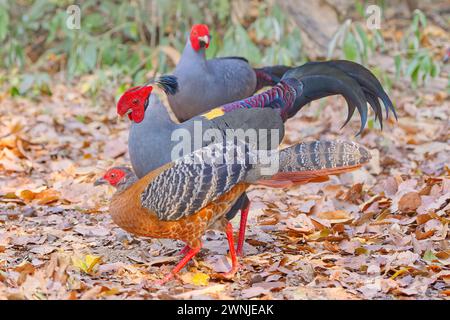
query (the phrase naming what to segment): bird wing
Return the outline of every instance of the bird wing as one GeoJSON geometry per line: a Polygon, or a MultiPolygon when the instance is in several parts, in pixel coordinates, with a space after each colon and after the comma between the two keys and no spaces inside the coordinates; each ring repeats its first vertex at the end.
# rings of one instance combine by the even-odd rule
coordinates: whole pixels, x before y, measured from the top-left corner
{"type": "Polygon", "coordinates": [[[228,57],[217,57],[213,59],[232,59],[241,60],[247,63],[249,63],[249,62],[246,58],[237,56],[232,56],[228,57]]]}
{"type": "Polygon", "coordinates": [[[252,166],[249,160],[250,152],[246,144],[236,144],[228,142],[213,144],[195,151],[175,161],[171,167],[163,171],[151,181],[141,194],[141,206],[156,213],[159,219],[165,221],[177,220],[195,213],[225,193],[244,180],[247,173],[252,166]]]}

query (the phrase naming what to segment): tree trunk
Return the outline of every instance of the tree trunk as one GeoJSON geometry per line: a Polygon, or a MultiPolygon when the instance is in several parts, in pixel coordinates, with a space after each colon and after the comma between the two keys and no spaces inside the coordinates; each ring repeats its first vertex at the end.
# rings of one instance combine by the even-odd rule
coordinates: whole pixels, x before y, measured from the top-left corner
{"type": "Polygon", "coordinates": [[[312,59],[322,58],[326,57],[328,45],[333,35],[340,25],[340,17],[344,15],[352,4],[352,0],[316,0],[312,1],[294,0],[277,0],[279,5],[288,16],[290,16],[299,28],[303,38],[303,45],[307,52],[307,56],[312,59]]]}

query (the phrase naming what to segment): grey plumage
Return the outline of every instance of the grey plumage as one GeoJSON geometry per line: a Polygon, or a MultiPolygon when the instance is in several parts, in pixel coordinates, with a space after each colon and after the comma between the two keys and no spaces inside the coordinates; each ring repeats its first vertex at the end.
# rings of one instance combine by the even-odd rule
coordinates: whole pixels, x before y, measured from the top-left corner
{"type": "MultiPolygon", "coordinates": [[[[177,140],[172,142],[172,136],[176,129],[181,130],[177,132],[189,132],[190,136],[194,138],[195,122],[202,127],[203,132],[209,129],[218,129],[225,134],[225,129],[233,129],[240,128],[244,130],[259,128],[264,128],[270,131],[274,130],[278,133],[278,137],[273,136],[277,142],[275,148],[284,136],[284,125],[277,110],[271,109],[241,109],[210,120],[200,116],[194,118],[181,124],[174,123],[171,119],[166,109],[155,94],[151,94],[149,101],[149,105],[146,110],[144,120],[140,123],[131,123],[128,142],[129,153],[132,166],[135,172],[138,177],[143,177],[149,172],[163,165],[177,159],[172,157],[172,150],[181,142],[177,140]]],[[[197,148],[191,140],[189,151],[193,151],[197,148]]],[[[266,145],[270,147],[271,136],[269,135],[266,145]]],[[[208,143],[202,140],[200,147],[204,146],[208,143]]]]}
{"type": "Polygon", "coordinates": [[[196,52],[192,47],[188,39],[180,60],[173,73],[178,79],[180,85],[180,89],[178,93],[169,97],[169,103],[174,113],[180,121],[184,121],[211,109],[233,101],[243,99],[252,95],[255,91],[257,81],[255,72],[245,59],[235,58],[236,57],[211,59],[207,60],[205,56],[205,49],[201,49],[196,52]]]}
{"type": "MultiPolygon", "coordinates": [[[[183,129],[194,137],[195,129],[195,122],[200,123],[204,132],[208,129],[220,129],[223,133],[227,129],[259,129],[278,130],[279,136],[276,140],[281,141],[284,135],[284,129],[283,120],[280,116],[280,109],[272,109],[273,105],[264,105],[263,108],[239,109],[209,119],[202,115],[180,124],[174,123],[170,118],[167,111],[155,94],[151,94],[143,122],[137,124],[132,122],[129,137],[129,151],[132,164],[137,176],[141,177],[164,164],[177,159],[170,153],[179,141],[171,141],[172,135],[176,129],[183,129]]],[[[288,117],[292,116],[307,103],[318,98],[334,94],[343,94],[349,104],[350,109],[358,109],[361,115],[361,122],[365,124],[367,117],[367,103],[364,97],[370,97],[378,102],[378,97],[382,97],[389,109],[393,109],[392,104],[379,83],[374,82],[373,77],[363,80],[368,71],[358,64],[345,62],[345,67],[340,66],[338,62],[325,62],[304,65],[288,71],[284,76],[285,81],[291,80],[302,85],[302,92],[296,96],[293,106],[288,111],[288,117]],[[367,92],[371,92],[370,96],[367,92]]],[[[187,153],[205,145],[203,139],[199,145],[190,144],[190,149],[187,153]]],[[[381,108],[379,101],[373,108],[377,109],[376,115],[378,115],[381,108]]],[[[378,121],[382,122],[382,117],[378,117],[378,121]]]]}

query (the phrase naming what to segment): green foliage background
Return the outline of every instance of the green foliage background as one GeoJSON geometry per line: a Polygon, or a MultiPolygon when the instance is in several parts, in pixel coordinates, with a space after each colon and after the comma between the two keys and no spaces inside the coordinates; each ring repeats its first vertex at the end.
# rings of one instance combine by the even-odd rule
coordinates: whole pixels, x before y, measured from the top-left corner
{"type": "Polygon", "coordinates": [[[65,11],[74,1],[39,0],[33,1],[14,1],[0,0],[0,67],[7,70],[13,81],[15,75],[20,75],[16,88],[20,95],[36,85],[41,88],[49,81],[49,73],[64,71],[67,79],[94,72],[102,80],[130,77],[133,82],[145,82],[149,70],[162,73],[167,72],[173,67],[172,55],[177,52],[181,52],[185,44],[187,32],[194,23],[206,23],[210,25],[213,40],[207,52],[208,56],[240,55],[249,59],[253,65],[268,64],[296,64],[302,60],[300,34],[287,20],[279,8],[275,5],[260,3],[253,12],[253,17],[236,18],[236,11],[229,0],[198,1],[164,0],[98,1],[94,0],[80,1],[78,4],[81,10],[81,28],[72,30],[65,25],[69,14],[65,11]]]}
{"type": "MultiPolygon", "coordinates": [[[[207,57],[235,55],[246,57],[254,66],[279,64],[298,65],[307,60],[302,51],[302,42],[299,30],[273,1],[259,1],[204,0],[196,1],[174,0],[131,0],[127,1],[109,0],[105,1],[91,0],[75,2],[81,8],[81,29],[69,29],[66,24],[68,17],[67,8],[73,4],[74,0],[0,0],[0,85],[7,84],[11,95],[37,95],[51,92],[51,75],[57,73],[68,82],[79,76],[93,75],[88,79],[84,79],[86,92],[95,95],[106,83],[119,88],[118,92],[122,92],[129,83],[142,83],[155,73],[167,73],[173,68],[177,57],[182,52],[190,27],[195,23],[207,23],[213,38],[207,53],[207,57]]],[[[410,29],[401,45],[404,53],[394,57],[398,76],[407,75],[415,86],[422,84],[430,76],[435,77],[439,72],[439,67],[428,52],[419,46],[420,30],[426,23],[426,18],[419,10],[412,19],[410,29]]],[[[386,50],[381,32],[367,30],[362,22],[345,21],[329,45],[329,58],[339,57],[367,64],[370,53],[386,50]]],[[[355,1],[356,10],[364,21],[363,1],[355,1]]],[[[378,72],[388,87],[393,80],[378,72]]]]}

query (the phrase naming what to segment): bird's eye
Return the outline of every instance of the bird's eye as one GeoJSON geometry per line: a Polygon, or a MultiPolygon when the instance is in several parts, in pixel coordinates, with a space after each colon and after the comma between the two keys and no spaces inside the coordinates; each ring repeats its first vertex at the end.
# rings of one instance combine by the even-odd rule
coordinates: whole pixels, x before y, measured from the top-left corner
{"type": "Polygon", "coordinates": [[[134,104],[138,104],[139,100],[135,98],[135,99],[132,100],[133,105],[134,104]]]}
{"type": "Polygon", "coordinates": [[[113,178],[115,178],[116,174],[115,176],[115,173],[111,173],[110,177],[113,178]]]}

